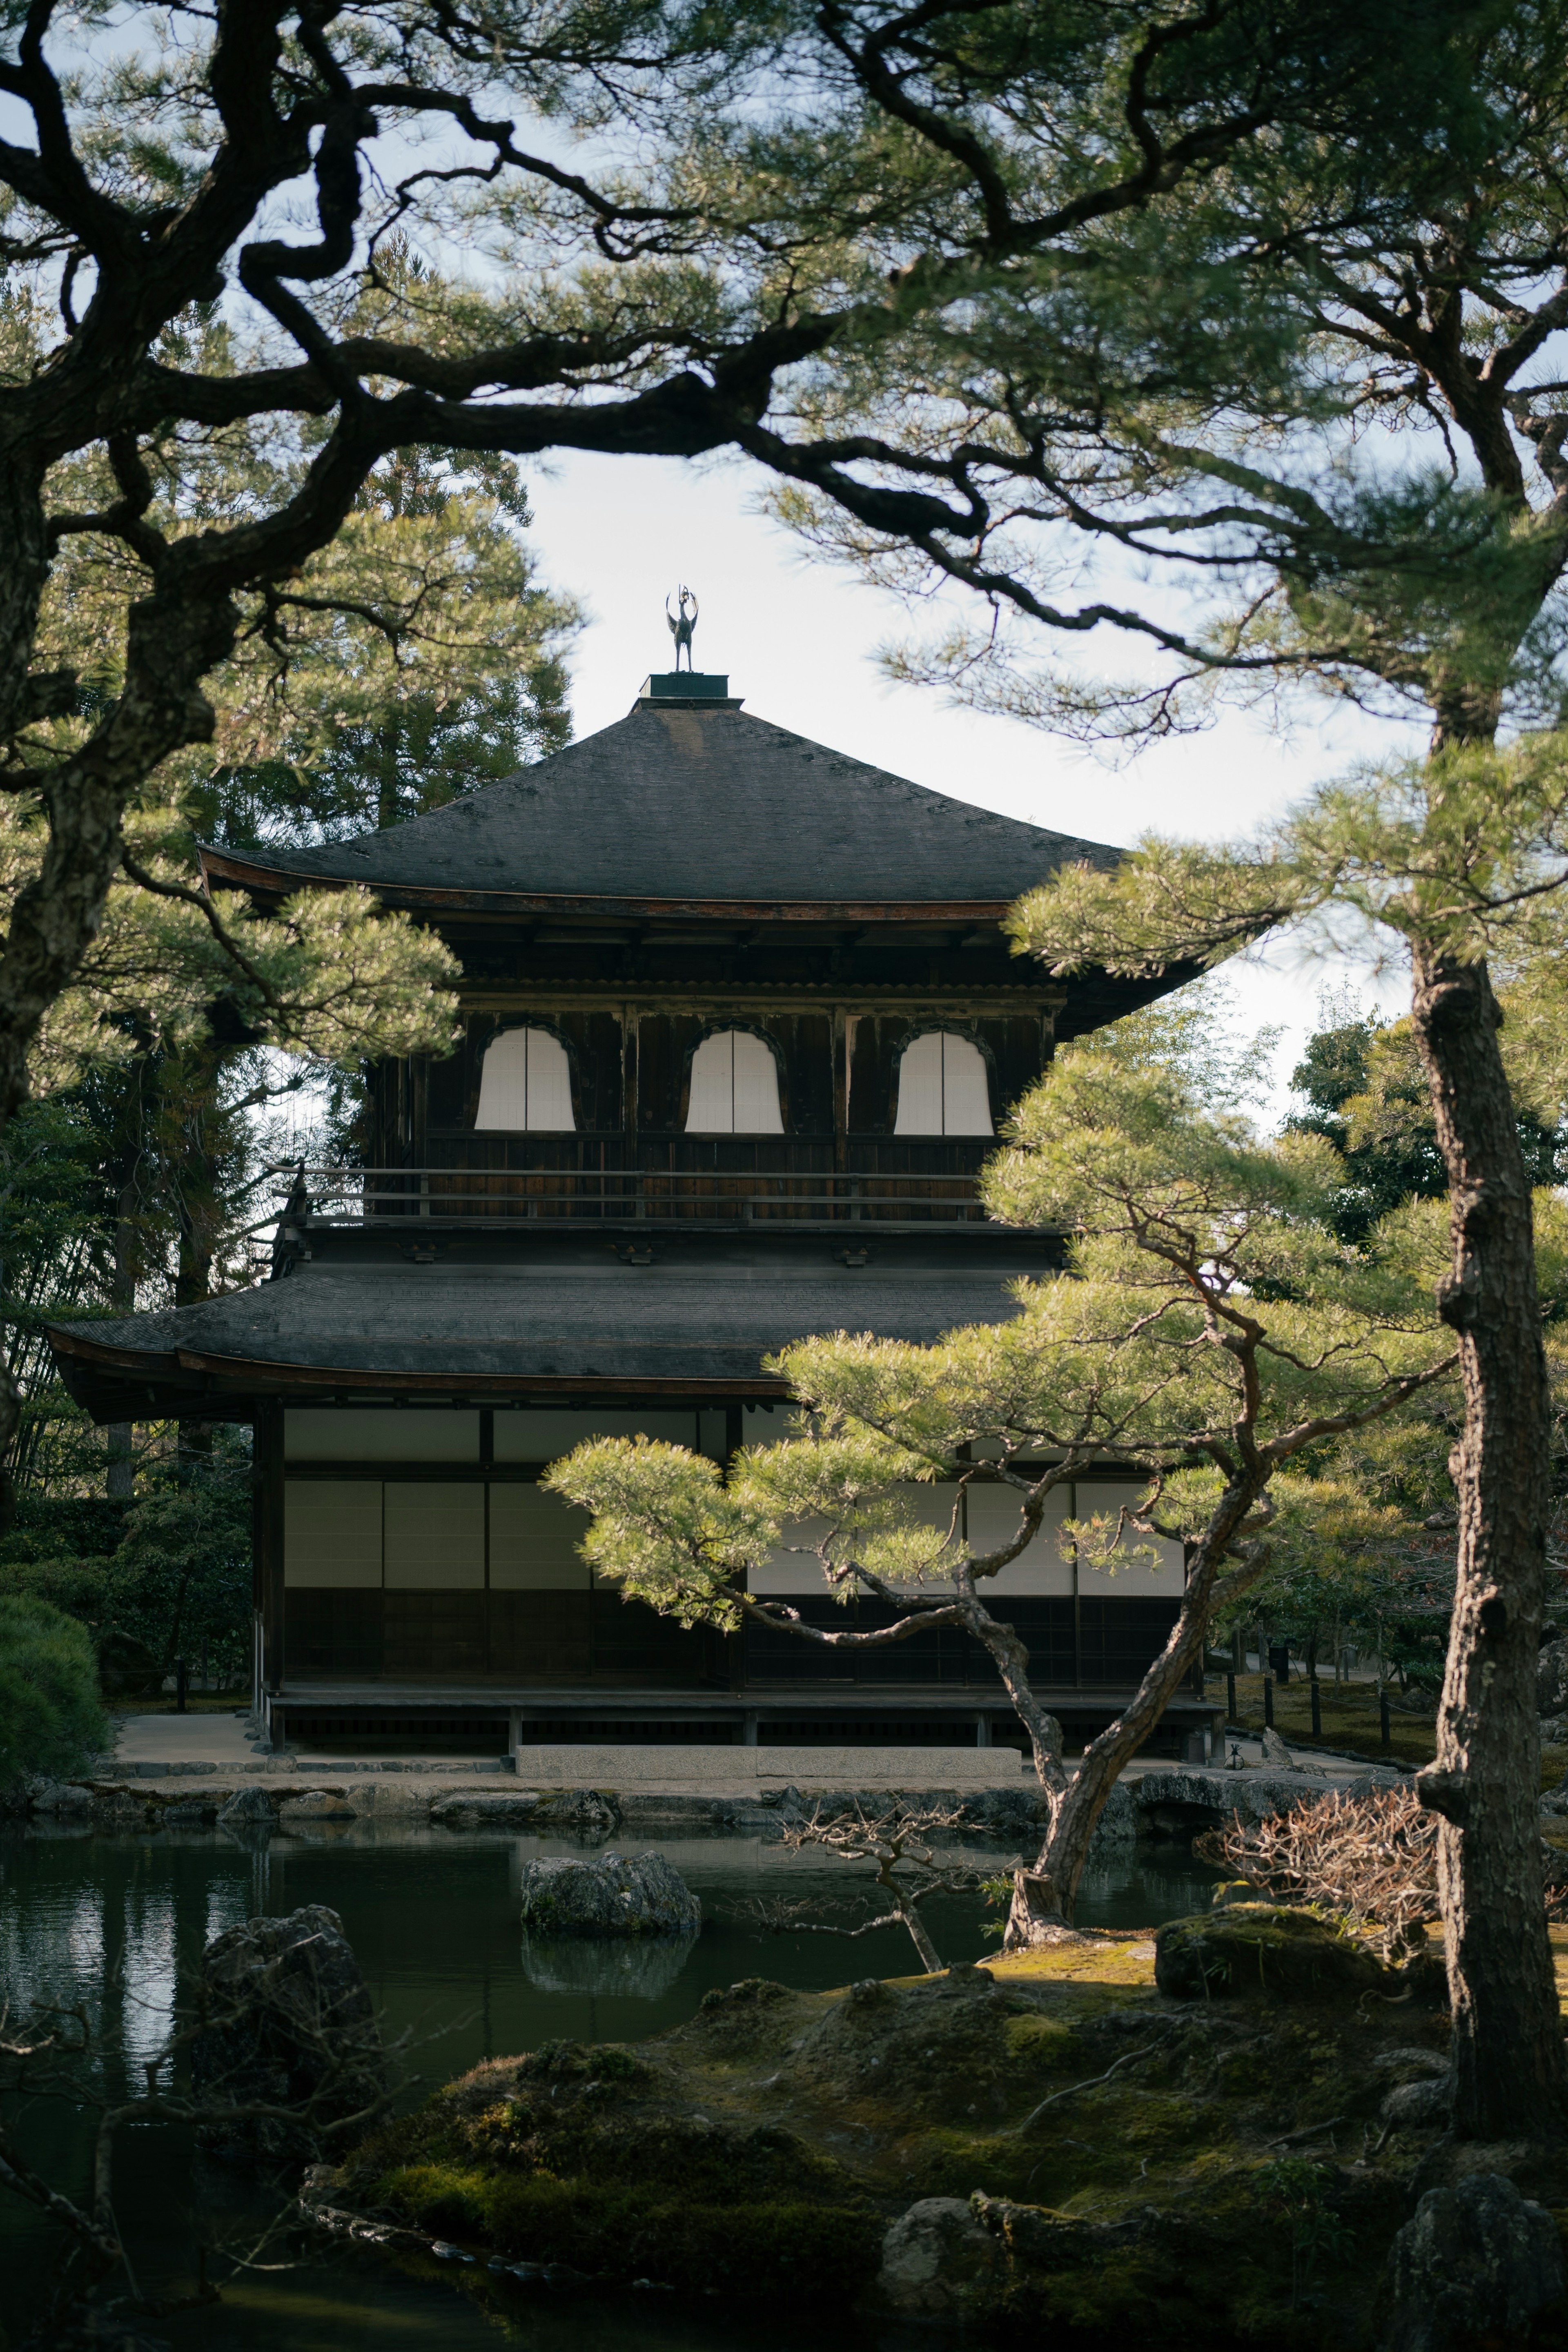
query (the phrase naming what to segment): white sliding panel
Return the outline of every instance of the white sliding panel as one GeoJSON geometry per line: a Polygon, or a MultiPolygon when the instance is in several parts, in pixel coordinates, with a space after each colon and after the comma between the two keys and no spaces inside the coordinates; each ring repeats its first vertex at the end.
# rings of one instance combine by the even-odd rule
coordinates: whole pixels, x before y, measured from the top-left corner
{"type": "Polygon", "coordinates": [[[825,1520],[814,1519],[797,1523],[783,1530],[786,1544],[808,1548],[795,1552],[781,1545],[749,1578],[749,1590],[759,1595],[828,1594],[830,1591],[818,1560],[809,1547],[820,1539],[827,1526],[825,1520]]]}
{"type": "Polygon", "coordinates": [[[510,1412],[497,1410],[494,1420],[494,1460],[500,1464],[548,1464],[573,1451],[579,1444],[595,1437],[631,1437],[638,1434],[696,1450],[699,1423],[696,1411],[674,1412],[529,1410],[510,1412]]]}
{"type": "Polygon", "coordinates": [[[286,1480],[284,1489],[284,1580],[287,1588],[379,1588],[383,1580],[382,1486],[378,1481],[286,1480]]]}
{"type": "Polygon", "coordinates": [[[484,1487],[478,1483],[441,1481],[424,1484],[388,1481],[384,1487],[384,1537],[385,1582],[388,1589],[416,1590],[479,1589],[484,1586],[484,1487]]]}
{"type": "Polygon", "coordinates": [[[495,1484],[490,1486],[490,1585],[497,1590],[587,1590],[592,1580],[590,1569],[576,1550],[590,1523],[590,1515],[534,1484],[495,1484]]]}
{"type": "MultiPolygon", "coordinates": [[[[1024,1551],[994,1577],[980,1580],[979,1591],[1001,1598],[1012,1595],[1065,1596],[1073,1592],[1073,1564],[1060,1553],[1058,1538],[1062,1523],[1070,1514],[1071,1486],[1056,1487],[1047,1498],[1040,1531],[1024,1551]]],[[[1020,1497],[1015,1490],[996,1486],[971,1486],[966,1499],[969,1549],[975,1553],[1002,1549],[1016,1538],[1020,1522],[1020,1497]]]]}
{"type": "MultiPolygon", "coordinates": [[[[751,1578],[750,1589],[759,1594],[830,1593],[819,1559],[810,1549],[793,1553],[781,1546],[751,1578]]],[[[950,1486],[928,1486],[912,1482],[905,1491],[911,1516],[917,1526],[931,1529],[937,1538],[944,1537],[950,1524],[956,1488],[950,1486]]],[[[784,1531],[789,1544],[809,1547],[820,1539],[828,1523],[822,1518],[800,1522],[784,1531]]],[[[930,1576],[907,1588],[913,1591],[941,1590],[945,1580],[930,1576]]]]}
{"type": "Polygon", "coordinates": [[[373,1407],[288,1409],[284,1414],[284,1452],[288,1461],[407,1463],[431,1462],[478,1463],[479,1454],[479,1413],[474,1410],[373,1407]]]}
{"type": "MultiPolygon", "coordinates": [[[[1127,1548],[1156,1544],[1160,1556],[1159,1565],[1152,1567],[1144,1559],[1134,1559],[1113,1573],[1080,1562],[1078,1586],[1081,1594],[1137,1599],[1154,1597],[1179,1599],[1184,1591],[1186,1580],[1184,1549],[1180,1543],[1148,1538],[1134,1528],[1126,1529],[1121,1540],[1127,1548]]],[[[1075,1487],[1076,1516],[1080,1519],[1109,1516],[1135,1504],[1145,1489],[1137,1485],[1079,1481],[1075,1487]]]]}

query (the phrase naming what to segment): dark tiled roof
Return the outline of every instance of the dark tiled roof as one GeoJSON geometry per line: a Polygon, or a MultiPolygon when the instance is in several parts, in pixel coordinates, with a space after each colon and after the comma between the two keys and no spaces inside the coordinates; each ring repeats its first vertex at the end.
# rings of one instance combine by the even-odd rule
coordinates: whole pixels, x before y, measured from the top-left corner
{"type": "Polygon", "coordinates": [[[1004,1319],[1019,1311],[1007,1286],[1021,1274],[1047,1272],[1038,1255],[986,1253],[984,1264],[837,1265],[826,1244],[808,1260],[715,1252],[639,1267],[619,1264],[611,1253],[542,1253],[536,1259],[465,1265],[312,1261],[286,1276],[199,1306],[54,1327],[66,1339],[64,1360],[142,1358],[150,1374],[182,1359],[218,1371],[222,1363],[437,1379],[532,1378],[592,1381],[757,1381],[763,1357],[809,1333],[846,1329],[922,1343],[962,1323],[1004,1319]]]}
{"type": "Polygon", "coordinates": [[[641,701],[626,718],[501,783],[399,826],[316,849],[233,853],[259,869],[392,887],[646,901],[939,904],[1009,902],[1065,862],[1110,866],[1118,854],[1110,847],[999,815],[915,784],[735,709],[660,707],[641,701]]]}

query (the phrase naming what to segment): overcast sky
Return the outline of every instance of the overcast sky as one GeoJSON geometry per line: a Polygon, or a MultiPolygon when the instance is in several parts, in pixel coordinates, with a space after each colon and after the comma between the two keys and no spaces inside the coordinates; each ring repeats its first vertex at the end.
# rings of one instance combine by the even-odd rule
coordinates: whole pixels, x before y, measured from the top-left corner
{"type": "MultiPolygon", "coordinates": [[[[1258,718],[1230,712],[1210,731],[1151,747],[1119,767],[1025,724],[952,709],[930,688],[888,685],[873,658],[878,646],[910,625],[898,603],[805,552],[796,540],[757,511],[759,476],[742,465],[572,456],[530,481],[542,580],[578,595],[591,616],[573,657],[573,706],[579,736],[623,717],[647,671],[671,664],[663,600],[684,581],[700,598],[695,667],[727,673],[749,711],[935,789],[1050,827],[1124,845],[1148,826],[1194,837],[1241,834],[1323,776],[1381,747],[1420,740],[1321,705],[1284,741],[1258,718]]],[[[1247,1024],[1280,1024],[1288,1030],[1277,1057],[1278,1104],[1325,983],[1353,978],[1364,1001],[1403,1010],[1405,982],[1400,971],[1348,971],[1278,945],[1258,961],[1230,964],[1247,1024]]]]}

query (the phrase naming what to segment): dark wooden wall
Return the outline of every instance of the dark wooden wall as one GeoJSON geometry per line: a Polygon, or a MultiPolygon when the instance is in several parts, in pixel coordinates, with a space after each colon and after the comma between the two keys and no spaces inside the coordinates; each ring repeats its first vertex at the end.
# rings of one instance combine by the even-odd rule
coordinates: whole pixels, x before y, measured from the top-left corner
{"type": "Polygon", "coordinates": [[[474,1132],[485,1051],[499,1033],[521,1025],[538,1025],[559,1038],[568,1054],[578,1135],[679,1137],[684,1133],[692,1057],[705,1035],[731,1027],[752,1031],[770,1044],[778,1063],[784,1135],[805,1141],[890,1137],[896,1118],[900,1057],[915,1036],[939,1027],[973,1040],[986,1062],[996,1123],[1045,1068],[1052,1050],[1049,1015],[1032,1011],[872,1010],[731,1007],[720,1003],[709,1010],[691,1006],[487,1011],[468,1013],[457,1048],[449,1057],[383,1065],[374,1076],[369,1157],[376,1165],[425,1164],[438,1142],[454,1143],[474,1132]]]}

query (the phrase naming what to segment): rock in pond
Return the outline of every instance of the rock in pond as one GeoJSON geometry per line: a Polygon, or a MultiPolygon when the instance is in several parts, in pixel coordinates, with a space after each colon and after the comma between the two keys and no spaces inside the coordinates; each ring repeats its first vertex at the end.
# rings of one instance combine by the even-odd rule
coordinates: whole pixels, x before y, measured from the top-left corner
{"type": "Polygon", "coordinates": [[[1479,2173],[1422,2196],[1413,2220],[1398,2231],[1390,2252],[1388,2282],[1391,2318],[1384,2342],[1387,2352],[1468,2352],[1474,2344],[1522,2345],[1533,2319],[1563,2300],[1568,2283],[1561,2239],[1553,2217],[1543,2206],[1525,2200],[1510,2179],[1496,2173],[1479,2173]]]}
{"type": "Polygon", "coordinates": [[[521,1828],[531,1824],[542,1801],[537,1790],[470,1790],[443,1797],[430,1806],[429,1817],[433,1824],[458,1830],[521,1828]]]}
{"type": "Polygon", "coordinates": [[[216,1816],[219,1826],[233,1830],[268,1829],[275,1823],[276,1814],[273,1798],[266,1790],[255,1785],[237,1790],[223,1805],[216,1816]]]}
{"type": "Polygon", "coordinates": [[[281,1826],[331,1822],[352,1822],[357,1818],[356,1808],[339,1792],[327,1790],[308,1790],[296,1797],[286,1799],[279,1807],[279,1820],[281,1826]]]}
{"type": "Polygon", "coordinates": [[[700,1926],[700,1903],[664,1856],[651,1852],[629,1860],[608,1853],[596,1861],[555,1856],[524,1864],[521,1878],[521,1917],[524,1927],[537,1935],[595,1937],[682,1936],[695,1934],[700,1926]]]}
{"type": "Polygon", "coordinates": [[[55,1780],[38,1775],[26,1783],[29,1807],[35,1813],[65,1817],[91,1815],[95,1803],[94,1790],[80,1783],[55,1780]]]}
{"type": "Polygon", "coordinates": [[[217,1807],[215,1801],[194,1800],[171,1804],[163,1807],[160,1818],[160,1826],[165,1829],[205,1829],[212,1826],[216,1818],[217,1807]]]}
{"type": "Polygon", "coordinates": [[[572,1789],[542,1795],[533,1826],[541,1828],[561,1829],[594,1841],[614,1834],[621,1825],[619,1803],[614,1793],[584,1789],[572,1789]]]}
{"type": "Polygon", "coordinates": [[[1405,1969],[1388,1969],[1372,1951],[1330,1922],[1303,1910],[1265,1903],[1229,1902],[1218,1911],[1165,1923],[1155,1934],[1155,1982],[1163,1994],[1186,2000],[1268,1996],[1309,2001],[1358,1997],[1368,1990],[1439,2003],[1447,1996],[1445,1972],[1437,1955],[1423,1956],[1405,1969]]]}
{"type": "Polygon", "coordinates": [[[217,2116],[198,2129],[198,2143],[207,2150],[243,2159],[302,2158],[319,2152],[321,2126],[363,2111],[377,2099],[384,2084],[384,2058],[366,1981],[337,1914],[323,1906],[306,1906],[283,1917],[257,1917],[217,1937],[202,1955],[201,1990],[205,2025],[192,2043],[192,2087],[202,2101],[218,2108],[258,2105],[295,2109],[292,2117],[217,2116]]]}

